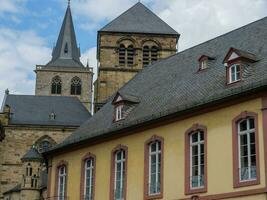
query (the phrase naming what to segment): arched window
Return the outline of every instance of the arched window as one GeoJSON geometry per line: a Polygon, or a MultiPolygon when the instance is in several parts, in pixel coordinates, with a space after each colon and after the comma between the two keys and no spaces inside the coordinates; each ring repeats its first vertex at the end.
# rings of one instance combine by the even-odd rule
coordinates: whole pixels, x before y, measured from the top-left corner
{"type": "Polygon", "coordinates": [[[127,51],[127,65],[128,67],[132,67],[133,66],[134,56],[134,50],[133,45],[129,45],[131,46],[128,46],[127,51]]]}
{"type": "Polygon", "coordinates": [[[247,112],[243,112],[233,120],[233,146],[235,147],[233,156],[234,160],[234,187],[239,187],[243,186],[259,184],[259,163],[258,129],[258,118],[257,113],[247,112]]]}
{"type": "Polygon", "coordinates": [[[185,165],[185,183],[186,183],[185,187],[186,194],[192,194],[200,192],[206,192],[207,190],[207,143],[206,145],[207,137],[207,128],[204,126],[198,124],[194,124],[191,128],[186,131],[185,136],[185,149],[186,147],[185,156],[186,160],[185,165]]]}
{"type": "Polygon", "coordinates": [[[126,197],[126,192],[127,172],[127,147],[122,145],[118,145],[112,152],[112,158],[111,177],[111,182],[110,186],[111,194],[111,199],[118,200],[124,200],[126,197]]]}
{"type": "Polygon", "coordinates": [[[61,78],[59,76],[55,76],[52,80],[51,91],[52,94],[61,94],[61,86],[62,88],[61,78]]]}
{"type": "Polygon", "coordinates": [[[51,146],[52,148],[52,145],[49,141],[46,140],[42,141],[39,145],[39,149],[38,147],[39,151],[39,152],[43,152],[47,151],[51,146]]]}
{"type": "Polygon", "coordinates": [[[150,64],[151,64],[156,61],[158,60],[158,48],[159,47],[155,46],[150,47],[146,45],[146,46],[143,47],[143,66],[145,67],[150,64]]]}
{"type": "Polygon", "coordinates": [[[149,47],[148,46],[144,46],[143,49],[143,65],[145,68],[148,64],[149,66],[150,61],[149,60],[149,47]]]}
{"type": "Polygon", "coordinates": [[[30,163],[28,163],[26,167],[26,176],[32,176],[32,167],[30,163]]]}
{"type": "Polygon", "coordinates": [[[89,154],[85,156],[82,160],[82,171],[81,188],[81,192],[83,192],[83,194],[81,194],[82,199],[85,200],[93,200],[94,198],[94,192],[95,174],[95,155],[89,153],[89,154]]]}
{"type": "Polygon", "coordinates": [[[81,79],[77,77],[74,77],[71,82],[71,95],[81,95],[81,87],[82,89],[81,79]]]}
{"type": "Polygon", "coordinates": [[[146,183],[145,188],[145,192],[147,199],[152,198],[150,197],[157,198],[162,198],[163,194],[163,184],[163,150],[164,146],[163,142],[163,138],[156,136],[154,136],[146,142],[145,147],[145,161],[146,159],[145,168],[145,179],[146,183]]]}
{"type": "Polygon", "coordinates": [[[64,200],[66,196],[66,182],[67,172],[67,168],[65,164],[62,164],[57,167],[57,177],[56,182],[57,180],[56,190],[57,188],[56,192],[58,199],[56,200],[64,200]]]}
{"type": "Polygon", "coordinates": [[[124,45],[122,43],[119,48],[119,65],[121,66],[125,66],[126,62],[125,63],[126,57],[126,50],[124,45]]]}

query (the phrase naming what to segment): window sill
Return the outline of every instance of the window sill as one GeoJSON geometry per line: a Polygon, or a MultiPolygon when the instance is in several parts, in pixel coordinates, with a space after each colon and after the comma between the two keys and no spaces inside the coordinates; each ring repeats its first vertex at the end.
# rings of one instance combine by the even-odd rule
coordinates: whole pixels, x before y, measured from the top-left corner
{"type": "Polygon", "coordinates": [[[163,198],[163,194],[161,193],[157,194],[152,195],[152,194],[146,196],[145,199],[148,200],[161,199],[163,198]]]}
{"type": "Polygon", "coordinates": [[[260,183],[259,179],[255,179],[257,180],[251,180],[245,181],[234,183],[234,188],[238,188],[243,187],[256,185],[260,184],[260,183]]]}
{"type": "Polygon", "coordinates": [[[201,187],[203,188],[189,189],[185,192],[185,195],[189,195],[201,193],[206,193],[207,192],[207,188],[205,187],[201,187]]]}

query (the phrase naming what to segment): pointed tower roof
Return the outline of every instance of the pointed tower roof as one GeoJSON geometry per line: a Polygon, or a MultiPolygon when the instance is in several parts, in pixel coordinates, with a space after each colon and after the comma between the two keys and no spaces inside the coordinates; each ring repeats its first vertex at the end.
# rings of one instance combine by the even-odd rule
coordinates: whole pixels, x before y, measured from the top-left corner
{"type": "Polygon", "coordinates": [[[68,5],[60,32],[58,38],[56,45],[53,50],[52,54],[52,58],[50,62],[46,65],[48,66],[65,67],[84,67],[82,63],[80,61],[80,50],[78,46],[77,45],[75,31],[71,12],[70,5],[68,5]]]}
{"type": "Polygon", "coordinates": [[[23,161],[27,161],[25,162],[30,161],[41,161],[39,162],[43,161],[44,158],[43,157],[38,151],[35,147],[31,147],[31,149],[20,159],[23,161]]]}
{"type": "Polygon", "coordinates": [[[176,35],[178,38],[179,34],[178,32],[177,32],[150,10],[144,5],[142,3],[138,2],[132,7],[123,13],[101,29],[100,32],[113,32],[134,33],[142,33],[159,34],[176,35]]]}

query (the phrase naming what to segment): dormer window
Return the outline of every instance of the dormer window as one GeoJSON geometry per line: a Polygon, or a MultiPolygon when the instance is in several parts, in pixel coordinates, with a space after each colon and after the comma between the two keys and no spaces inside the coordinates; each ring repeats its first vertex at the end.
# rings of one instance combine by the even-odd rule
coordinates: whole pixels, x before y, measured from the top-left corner
{"type": "Polygon", "coordinates": [[[230,48],[230,49],[226,55],[223,62],[226,67],[227,76],[226,74],[227,80],[227,84],[231,84],[236,83],[242,80],[243,79],[242,75],[243,73],[246,69],[248,67],[252,64],[250,63],[254,63],[258,61],[257,57],[253,54],[245,51],[233,48],[230,48]]]}
{"type": "Polygon", "coordinates": [[[130,112],[131,114],[131,112],[139,102],[138,98],[134,96],[126,94],[123,94],[118,92],[115,96],[112,102],[112,104],[114,107],[114,112],[113,121],[116,122],[125,119],[130,112]]]}
{"type": "Polygon", "coordinates": [[[235,64],[229,67],[229,83],[233,83],[241,80],[241,65],[239,64],[235,64]]]}
{"type": "Polygon", "coordinates": [[[209,60],[210,61],[215,59],[211,57],[206,55],[203,55],[198,59],[199,63],[199,71],[207,69],[209,64],[209,60]]]}
{"type": "Polygon", "coordinates": [[[207,68],[207,60],[204,60],[200,62],[200,69],[203,70],[207,68]]]}
{"type": "Polygon", "coordinates": [[[123,105],[118,105],[117,107],[116,105],[116,110],[115,121],[118,121],[123,119],[123,105]]]}

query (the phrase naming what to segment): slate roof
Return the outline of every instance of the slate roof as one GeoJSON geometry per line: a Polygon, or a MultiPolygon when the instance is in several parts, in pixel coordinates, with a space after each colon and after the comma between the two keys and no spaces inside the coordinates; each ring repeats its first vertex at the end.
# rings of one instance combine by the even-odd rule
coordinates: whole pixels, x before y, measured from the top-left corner
{"type": "Polygon", "coordinates": [[[19,184],[17,185],[13,188],[3,193],[3,195],[9,194],[15,192],[20,192],[21,190],[21,184],[19,184]]]}
{"type": "Polygon", "coordinates": [[[20,159],[23,161],[43,161],[44,157],[43,159],[42,153],[41,155],[36,148],[32,147],[32,149],[31,147],[29,151],[28,149],[28,152],[20,159]]]}
{"type": "Polygon", "coordinates": [[[58,38],[56,45],[53,50],[52,54],[52,58],[50,62],[46,65],[49,66],[53,66],[58,67],[56,66],[67,67],[84,67],[84,66],[80,61],[80,50],[77,45],[75,31],[73,23],[71,11],[70,6],[68,6],[65,15],[61,29],[58,38]],[[67,50],[67,53],[64,51],[67,50]]]}
{"type": "Polygon", "coordinates": [[[77,97],[53,96],[46,96],[24,95],[7,95],[4,104],[10,106],[11,112],[10,125],[36,125],[59,126],[65,126],[69,127],[74,126],[79,126],[91,117],[91,115],[77,97]],[[56,115],[55,119],[53,120],[49,117],[52,112],[56,115]]]}
{"type": "Polygon", "coordinates": [[[110,32],[137,33],[144,33],[159,34],[163,34],[174,35],[179,36],[179,33],[178,33],[166,23],[150,10],[145,6],[141,3],[139,2],[123,13],[101,29],[100,28],[100,32],[110,32]]]}
{"type": "Polygon", "coordinates": [[[139,73],[122,88],[118,91],[137,97],[140,101],[124,120],[114,123],[112,119],[114,108],[112,104],[112,99],[106,104],[90,119],[86,122],[62,143],[56,146],[47,153],[51,153],[65,147],[94,140],[98,138],[105,138],[125,130],[138,127],[172,116],[182,116],[186,113],[194,111],[200,108],[207,107],[213,104],[237,98],[239,96],[254,93],[259,90],[267,88],[267,18],[262,19],[196,46],[188,49],[168,58],[159,61],[145,68],[139,73]],[[226,86],[226,69],[222,61],[231,47],[255,54],[259,59],[259,61],[251,64],[244,80],[238,83],[230,86],[226,86]],[[208,69],[198,72],[199,66],[198,58],[202,55],[209,55],[215,59],[211,63],[208,69]]]}

